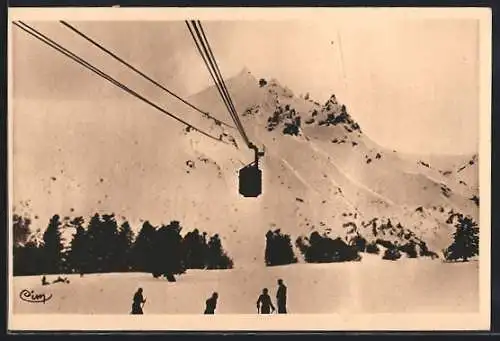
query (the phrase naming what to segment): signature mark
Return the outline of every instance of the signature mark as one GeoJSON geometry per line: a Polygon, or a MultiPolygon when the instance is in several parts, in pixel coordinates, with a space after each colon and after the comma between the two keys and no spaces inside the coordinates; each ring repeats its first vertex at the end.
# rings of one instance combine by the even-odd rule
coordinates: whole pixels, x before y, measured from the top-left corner
{"type": "Polygon", "coordinates": [[[19,294],[20,299],[26,302],[31,303],[42,303],[44,304],[52,298],[52,294],[47,295],[45,294],[39,294],[34,292],[36,291],[32,290],[24,289],[19,294]]]}

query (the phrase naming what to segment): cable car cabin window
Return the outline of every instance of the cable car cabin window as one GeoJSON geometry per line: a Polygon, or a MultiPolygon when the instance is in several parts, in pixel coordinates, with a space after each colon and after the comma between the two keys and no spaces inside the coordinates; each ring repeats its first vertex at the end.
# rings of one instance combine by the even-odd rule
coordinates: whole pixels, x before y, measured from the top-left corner
{"type": "Polygon", "coordinates": [[[258,197],[262,192],[262,172],[256,165],[252,164],[244,167],[239,171],[239,192],[242,196],[247,197],[258,197]]]}

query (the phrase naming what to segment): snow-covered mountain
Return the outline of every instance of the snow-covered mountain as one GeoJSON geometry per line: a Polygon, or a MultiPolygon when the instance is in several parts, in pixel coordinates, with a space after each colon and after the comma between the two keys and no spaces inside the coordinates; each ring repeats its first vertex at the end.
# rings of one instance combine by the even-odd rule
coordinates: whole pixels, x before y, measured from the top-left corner
{"type": "MultiPolygon", "coordinates": [[[[263,263],[265,233],[270,229],[280,229],[296,238],[316,230],[345,238],[356,231],[368,239],[380,238],[402,240],[414,236],[425,241],[431,250],[438,252],[450,244],[453,227],[445,222],[453,211],[472,216],[477,222],[479,213],[477,155],[451,158],[439,157],[419,158],[383,148],[366,136],[349,111],[334,95],[324,104],[307,97],[298,96],[274,79],[261,84],[247,69],[225,82],[251,142],[266,150],[260,166],[263,171],[263,194],[257,198],[243,198],[238,193],[238,169],[252,161],[254,152],[247,148],[236,130],[221,125],[178,103],[168,103],[168,108],[196,126],[210,133],[221,141],[212,140],[165,117],[148,111],[140,104],[95,103],[56,108],[57,104],[19,109],[19,114],[32,116],[35,123],[31,128],[15,127],[18,136],[30,135],[30,142],[14,144],[14,201],[32,199],[32,209],[44,218],[51,214],[88,216],[94,212],[112,212],[128,218],[137,230],[143,218],[157,224],[178,218],[185,228],[219,233],[228,252],[238,264],[263,263]],[[45,148],[42,156],[35,153],[39,148],[45,148]],[[385,228],[390,219],[392,229],[385,228]],[[54,136],[46,132],[58,131],[54,136]]],[[[223,121],[232,123],[214,86],[187,99],[223,121]]],[[[43,226],[49,220],[39,220],[43,226]]]]}

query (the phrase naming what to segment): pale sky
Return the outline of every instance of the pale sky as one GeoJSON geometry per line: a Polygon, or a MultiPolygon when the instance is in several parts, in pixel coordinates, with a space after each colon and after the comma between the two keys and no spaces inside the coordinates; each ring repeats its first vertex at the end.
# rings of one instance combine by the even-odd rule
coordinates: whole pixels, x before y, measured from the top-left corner
{"type": "MultiPolygon", "coordinates": [[[[275,78],[298,94],[309,92],[313,98],[323,102],[334,92],[340,102],[345,103],[349,111],[369,137],[383,146],[411,153],[456,154],[476,153],[478,148],[479,98],[478,22],[474,20],[449,20],[382,21],[362,25],[354,22],[350,25],[310,21],[242,22],[205,22],[205,29],[224,76],[229,77],[247,67],[256,77],[275,78]]],[[[180,95],[192,94],[212,84],[202,61],[183,22],[69,22],[180,95]]],[[[14,97],[16,101],[86,100],[95,101],[126,96],[108,84],[14,27],[13,34],[14,97]]],[[[58,23],[30,22],[33,26],[100,66],[135,89],[147,91],[148,87],[138,77],[58,23]]]]}

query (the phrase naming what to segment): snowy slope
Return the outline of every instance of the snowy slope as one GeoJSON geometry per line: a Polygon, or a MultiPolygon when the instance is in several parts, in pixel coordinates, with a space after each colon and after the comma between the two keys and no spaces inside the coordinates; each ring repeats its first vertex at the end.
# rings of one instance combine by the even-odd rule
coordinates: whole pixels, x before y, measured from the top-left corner
{"type": "MultiPolygon", "coordinates": [[[[181,104],[170,101],[162,103],[171,111],[225,142],[215,141],[182,126],[139,103],[128,101],[122,102],[71,103],[71,108],[55,103],[33,106],[18,103],[17,113],[31,116],[38,125],[27,128],[15,126],[14,136],[30,135],[30,139],[17,138],[14,148],[14,202],[31,199],[30,209],[41,217],[33,224],[43,229],[52,214],[89,216],[95,212],[113,212],[128,219],[137,231],[144,219],[158,225],[177,218],[187,230],[196,229],[222,235],[224,245],[239,267],[251,263],[263,264],[265,234],[269,229],[279,228],[294,239],[315,230],[324,231],[346,238],[345,223],[353,222],[368,239],[373,238],[369,228],[361,227],[373,219],[391,219],[427,242],[431,249],[438,251],[449,244],[452,227],[445,223],[451,210],[468,214],[478,220],[478,206],[470,198],[478,193],[477,157],[463,157],[464,162],[473,160],[473,164],[455,163],[450,173],[443,174],[443,165],[425,166],[419,160],[379,146],[362,132],[351,115],[334,96],[327,103],[301,98],[275,80],[262,87],[247,69],[227,82],[227,86],[250,139],[260,147],[266,146],[266,153],[261,164],[264,180],[263,195],[255,200],[239,197],[237,171],[253,160],[253,152],[247,148],[235,130],[218,124],[181,104]],[[283,126],[299,116],[301,120],[301,128],[297,136],[283,134],[283,126]],[[43,132],[55,129],[61,133],[49,137],[43,132]],[[277,119],[270,129],[269,116],[277,119]]],[[[222,121],[232,123],[216,90],[213,86],[188,99],[222,121]]]]}
{"type": "MultiPolygon", "coordinates": [[[[374,218],[391,218],[421,236],[438,251],[449,243],[450,227],[444,223],[451,210],[471,215],[477,220],[478,207],[470,198],[477,193],[477,187],[472,186],[463,188],[457,177],[446,175],[422,166],[419,162],[397,152],[382,148],[363,134],[349,115],[345,122],[328,125],[320,124],[331,112],[338,116],[342,106],[333,95],[331,100],[324,104],[295,97],[291,91],[274,80],[260,88],[257,81],[246,69],[227,83],[239,112],[243,113],[243,124],[254,142],[266,146],[266,154],[263,163],[265,177],[264,196],[258,200],[273,208],[270,212],[260,213],[260,219],[266,217],[285,231],[289,231],[293,235],[308,233],[310,228],[339,231],[341,224],[350,221],[358,225],[374,218]],[[283,135],[281,124],[269,132],[268,118],[280,107],[286,112],[287,107],[301,117],[301,130],[299,136],[283,135]],[[431,212],[425,215],[414,211],[420,207],[431,212]]],[[[209,89],[191,99],[206,104],[218,101],[216,89],[209,89]]],[[[469,179],[477,170],[469,166],[461,172],[469,171],[469,179]]],[[[214,112],[223,112],[222,107],[214,106],[214,112]]]]}
{"type": "MultiPolygon", "coordinates": [[[[367,259],[363,262],[324,264],[297,264],[279,267],[205,271],[201,270],[190,270],[173,283],[154,278],[147,273],[119,273],[86,275],[82,278],[77,275],[69,275],[70,284],[59,283],[42,287],[40,276],[24,276],[13,278],[13,292],[17,293],[26,288],[30,288],[38,293],[52,294],[53,298],[44,304],[31,304],[17,299],[13,299],[13,311],[17,314],[126,314],[130,312],[133,294],[141,286],[147,301],[144,307],[144,314],[202,314],[205,300],[215,291],[219,293],[216,314],[256,314],[255,302],[263,287],[268,287],[274,305],[278,278],[283,278],[287,287],[287,307],[290,314],[325,314],[340,313],[344,314],[401,313],[454,313],[477,312],[479,308],[478,300],[479,284],[477,273],[479,262],[455,263],[445,263],[428,260],[406,259],[396,262],[379,262],[375,259],[367,259]]],[[[47,276],[47,281],[52,281],[58,276],[47,276]]]]}

